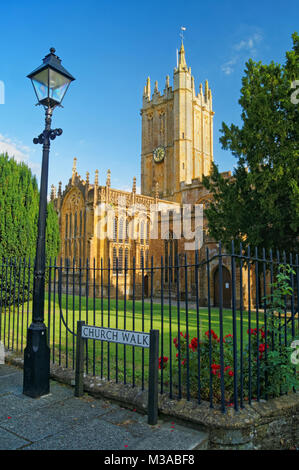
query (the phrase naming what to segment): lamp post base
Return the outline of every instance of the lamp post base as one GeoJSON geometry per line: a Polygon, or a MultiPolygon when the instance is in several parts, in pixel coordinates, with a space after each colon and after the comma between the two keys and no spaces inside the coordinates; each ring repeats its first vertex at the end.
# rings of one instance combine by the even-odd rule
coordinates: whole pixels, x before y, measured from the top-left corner
{"type": "Polygon", "coordinates": [[[50,390],[50,350],[47,341],[47,329],[44,323],[32,323],[28,329],[27,336],[27,345],[24,351],[24,366],[23,389],[23,394],[35,398],[48,394],[50,390]]]}

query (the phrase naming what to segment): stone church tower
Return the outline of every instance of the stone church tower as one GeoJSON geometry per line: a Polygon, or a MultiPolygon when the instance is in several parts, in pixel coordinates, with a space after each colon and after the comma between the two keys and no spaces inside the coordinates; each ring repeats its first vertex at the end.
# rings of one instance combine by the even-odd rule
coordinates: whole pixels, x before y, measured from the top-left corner
{"type": "Polygon", "coordinates": [[[191,68],[187,67],[183,42],[179,52],[178,63],[173,75],[173,89],[171,86],[167,75],[163,95],[158,90],[158,85],[155,81],[154,92],[151,96],[151,86],[149,77],[144,88],[143,105],[141,112],[142,120],[141,180],[141,193],[148,196],[153,196],[158,182],[160,198],[183,203],[182,188],[191,190],[195,179],[197,184],[201,182],[202,176],[210,173],[211,164],[213,160],[213,125],[212,94],[206,80],[204,90],[201,84],[197,95],[195,89],[194,78],[191,74],[191,68]]]}

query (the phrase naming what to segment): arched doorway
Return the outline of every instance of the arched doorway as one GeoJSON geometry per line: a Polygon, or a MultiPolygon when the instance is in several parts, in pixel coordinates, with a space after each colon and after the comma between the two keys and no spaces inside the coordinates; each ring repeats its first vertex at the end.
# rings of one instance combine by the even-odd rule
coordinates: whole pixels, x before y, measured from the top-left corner
{"type": "MultiPolygon", "coordinates": [[[[226,308],[231,308],[231,294],[232,290],[231,281],[231,276],[229,271],[226,267],[222,266],[222,287],[223,303],[223,307],[226,308]]],[[[214,306],[219,306],[219,267],[217,267],[214,273],[214,306]]]]}

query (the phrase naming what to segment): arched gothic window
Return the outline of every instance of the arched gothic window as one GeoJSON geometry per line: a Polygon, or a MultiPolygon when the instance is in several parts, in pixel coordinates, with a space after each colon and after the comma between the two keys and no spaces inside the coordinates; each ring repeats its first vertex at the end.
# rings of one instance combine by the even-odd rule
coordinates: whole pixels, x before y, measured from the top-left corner
{"type": "Polygon", "coordinates": [[[113,241],[117,241],[117,236],[118,222],[116,217],[114,217],[113,222],[113,241]]]}
{"type": "Polygon", "coordinates": [[[119,273],[122,273],[123,267],[123,248],[121,247],[119,248],[118,257],[118,263],[119,273]]]}
{"type": "Polygon", "coordinates": [[[128,243],[129,243],[129,223],[128,219],[126,219],[125,228],[126,226],[125,231],[125,242],[128,243]]]}
{"type": "Polygon", "coordinates": [[[140,223],[140,243],[144,245],[145,241],[145,235],[144,230],[145,224],[143,220],[140,223]]]}
{"type": "Polygon", "coordinates": [[[125,250],[125,267],[128,268],[129,268],[129,250],[127,247],[125,250]]]}
{"type": "Polygon", "coordinates": [[[118,238],[120,242],[124,242],[123,241],[125,237],[124,230],[124,219],[122,216],[119,221],[119,229],[118,238]]]}

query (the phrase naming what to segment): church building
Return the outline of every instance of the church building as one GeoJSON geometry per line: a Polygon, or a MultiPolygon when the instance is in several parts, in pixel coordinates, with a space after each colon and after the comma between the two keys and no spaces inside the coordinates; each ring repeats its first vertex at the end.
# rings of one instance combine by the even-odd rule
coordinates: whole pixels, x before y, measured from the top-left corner
{"type": "MultiPolygon", "coordinates": [[[[207,235],[207,224],[204,217],[199,228],[195,214],[196,206],[204,208],[211,200],[211,196],[202,184],[202,177],[210,174],[213,158],[213,120],[212,93],[207,81],[196,90],[196,84],[186,61],[184,45],[182,41],[173,75],[173,85],[168,74],[163,92],[159,91],[157,81],[152,94],[150,77],[145,84],[141,111],[142,131],[141,162],[141,194],[136,193],[136,178],[133,178],[132,191],[128,192],[112,188],[110,170],[107,171],[105,184],[100,184],[98,169],[91,184],[88,171],[84,180],[77,172],[75,157],[71,177],[65,189],[59,182],[58,192],[52,184],[51,198],[59,216],[61,243],[61,252],[59,256],[64,267],[67,262],[79,272],[81,267],[89,266],[91,275],[95,277],[96,295],[107,294],[108,289],[111,295],[117,290],[120,295],[137,296],[161,295],[161,290],[170,288],[172,297],[176,297],[177,271],[182,278],[180,284],[180,295],[183,300],[187,294],[190,299],[198,292],[201,305],[207,305],[208,280],[206,266],[199,269],[198,276],[192,268],[185,283],[183,269],[176,270],[176,265],[193,264],[197,255],[199,263],[206,259],[207,247],[211,258],[218,253],[218,244],[207,235]],[[188,249],[186,236],[176,221],[182,218],[185,206],[190,207],[191,232],[201,229],[201,244],[195,249],[188,249]],[[156,208],[157,236],[152,236],[153,224],[153,208],[156,208]],[[169,216],[166,225],[162,215],[164,208],[169,216]],[[156,274],[155,268],[162,266],[162,273],[156,274]]],[[[230,259],[223,257],[223,299],[225,307],[231,307],[231,278],[230,259]]],[[[210,262],[210,297],[213,306],[219,301],[218,276],[218,259],[210,262]]]]}

